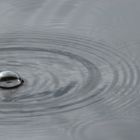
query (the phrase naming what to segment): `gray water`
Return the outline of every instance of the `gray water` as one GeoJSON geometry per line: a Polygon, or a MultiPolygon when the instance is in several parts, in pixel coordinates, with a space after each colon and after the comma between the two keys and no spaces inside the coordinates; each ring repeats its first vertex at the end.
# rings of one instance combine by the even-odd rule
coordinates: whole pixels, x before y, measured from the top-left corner
{"type": "Polygon", "coordinates": [[[17,88],[5,90],[0,88],[0,140],[140,140],[140,115],[139,111],[140,103],[140,73],[139,40],[140,34],[139,30],[140,16],[140,2],[137,0],[119,0],[115,1],[109,0],[58,0],[0,0],[0,71],[10,70],[20,74],[24,81],[23,85],[17,88]]]}

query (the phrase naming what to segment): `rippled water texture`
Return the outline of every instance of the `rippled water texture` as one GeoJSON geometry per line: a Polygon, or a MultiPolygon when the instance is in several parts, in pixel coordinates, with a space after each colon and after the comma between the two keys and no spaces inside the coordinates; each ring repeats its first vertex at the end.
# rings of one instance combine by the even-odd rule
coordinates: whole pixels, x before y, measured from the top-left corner
{"type": "MultiPolygon", "coordinates": [[[[41,118],[54,117],[67,113],[73,114],[73,112],[80,110],[88,107],[97,107],[101,105],[111,106],[112,110],[120,111],[124,108],[128,107],[137,100],[139,88],[139,68],[128,56],[100,42],[94,41],[84,36],[62,33],[55,33],[49,32],[42,34],[36,32],[32,33],[19,33],[3,34],[0,38],[0,67],[1,71],[8,70],[14,71],[20,73],[25,83],[20,87],[16,89],[6,90],[0,89],[0,125],[18,125],[23,127],[25,122],[29,125],[35,125],[34,119],[40,121],[41,118]]],[[[71,126],[75,128],[70,131],[75,139],[91,139],[91,131],[94,130],[86,121],[87,125],[82,124],[82,126],[71,126]]],[[[39,122],[39,126],[34,126],[40,130],[43,122],[39,122]]],[[[42,129],[48,128],[47,123],[42,129]]],[[[54,124],[50,121],[49,127],[54,124]]],[[[32,129],[28,132],[33,135],[32,129]]],[[[94,122],[94,118],[89,119],[94,122]]],[[[42,135],[39,132],[38,135],[42,135]]]]}
{"type": "Polygon", "coordinates": [[[24,82],[19,88],[5,89],[0,88],[0,140],[140,140],[140,115],[139,111],[140,103],[140,75],[139,38],[140,34],[139,29],[139,9],[140,2],[137,0],[118,1],[106,0],[52,0],[0,0],[0,71],[11,71],[20,75],[24,82]]]}

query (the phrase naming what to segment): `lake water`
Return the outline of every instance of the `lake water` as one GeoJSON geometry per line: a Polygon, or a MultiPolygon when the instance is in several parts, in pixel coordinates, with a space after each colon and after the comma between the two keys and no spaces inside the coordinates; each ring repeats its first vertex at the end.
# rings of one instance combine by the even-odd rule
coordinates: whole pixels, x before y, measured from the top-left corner
{"type": "Polygon", "coordinates": [[[9,140],[140,140],[140,114],[139,110],[140,104],[140,38],[140,33],[139,29],[140,21],[140,1],[136,0],[119,0],[115,1],[109,0],[55,0],[0,0],[0,71],[10,70],[18,73],[25,82],[20,87],[12,89],[0,89],[0,139],[9,140]]]}

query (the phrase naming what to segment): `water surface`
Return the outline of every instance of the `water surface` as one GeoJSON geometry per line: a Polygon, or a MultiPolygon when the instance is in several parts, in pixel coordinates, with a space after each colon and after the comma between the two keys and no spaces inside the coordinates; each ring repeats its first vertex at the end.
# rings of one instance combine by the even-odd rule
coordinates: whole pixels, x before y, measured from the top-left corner
{"type": "Polygon", "coordinates": [[[139,94],[140,86],[139,40],[139,14],[139,1],[121,1],[113,2],[110,0],[105,1],[99,0],[63,0],[59,1],[53,0],[40,0],[30,1],[24,0],[20,1],[14,0],[0,0],[0,16],[1,20],[0,25],[0,71],[10,70],[19,73],[22,77],[24,81],[23,85],[16,89],[6,90],[0,89],[0,139],[9,140],[61,140],[65,139],[70,140],[139,140],[140,137],[139,132],[140,128],[139,119],[139,104],[140,98],[139,94]]]}

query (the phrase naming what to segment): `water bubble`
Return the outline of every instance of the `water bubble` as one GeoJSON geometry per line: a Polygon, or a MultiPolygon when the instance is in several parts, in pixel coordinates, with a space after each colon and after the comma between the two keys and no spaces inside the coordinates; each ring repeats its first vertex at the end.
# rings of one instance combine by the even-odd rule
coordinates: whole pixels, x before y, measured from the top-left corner
{"type": "Polygon", "coordinates": [[[23,81],[17,73],[10,71],[3,71],[1,72],[0,73],[0,87],[4,89],[9,89],[14,88],[20,86],[23,82],[23,81]]]}

